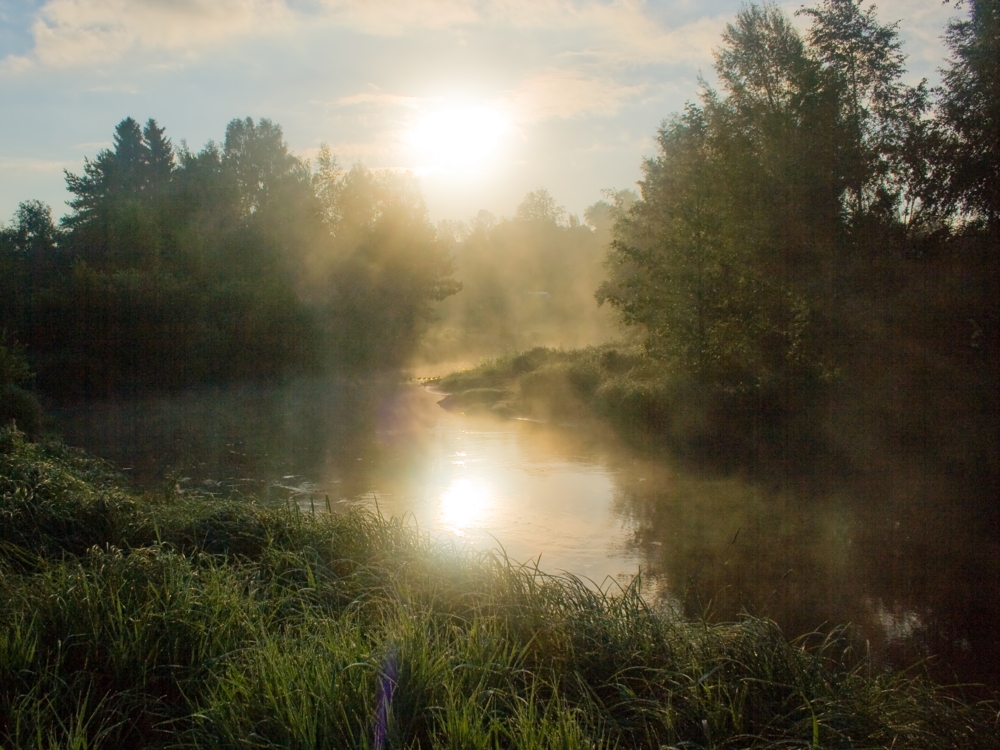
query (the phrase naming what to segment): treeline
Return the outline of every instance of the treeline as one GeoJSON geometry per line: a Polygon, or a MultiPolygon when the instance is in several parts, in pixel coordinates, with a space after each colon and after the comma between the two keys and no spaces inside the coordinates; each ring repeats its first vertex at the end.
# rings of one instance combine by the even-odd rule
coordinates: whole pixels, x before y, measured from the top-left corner
{"type": "Polygon", "coordinates": [[[113,147],[86,161],[82,175],[66,174],[71,213],[56,225],[49,207],[37,201],[22,202],[10,225],[0,230],[0,328],[27,353],[41,390],[57,397],[92,396],[145,387],[173,387],[191,383],[277,376],[321,368],[358,369],[396,366],[410,355],[430,315],[430,304],[458,291],[448,249],[429,222],[420,192],[408,176],[371,172],[359,166],[345,172],[324,147],[314,167],[288,152],[280,127],[265,119],[230,121],[222,144],[210,142],[199,152],[174,147],[155,120],[141,125],[129,117],[116,127],[113,147]]]}
{"type": "Polygon", "coordinates": [[[648,351],[680,375],[730,394],[779,393],[838,379],[858,356],[906,359],[946,356],[972,368],[996,370],[998,327],[996,299],[1000,221],[1000,4],[995,0],[971,0],[967,18],[951,22],[944,37],[951,54],[939,88],[905,83],[905,60],[895,24],[884,24],[859,0],[828,0],[797,12],[811,23],[803,34],[776,5],[748,5],[725,30],[715,63],[719,90],[703,83],[698,100],[668,119],[658,133],[658,154],[644,162],[640,201],[619,207],[606,279],[597,295],[643,332],[648,351]]]}

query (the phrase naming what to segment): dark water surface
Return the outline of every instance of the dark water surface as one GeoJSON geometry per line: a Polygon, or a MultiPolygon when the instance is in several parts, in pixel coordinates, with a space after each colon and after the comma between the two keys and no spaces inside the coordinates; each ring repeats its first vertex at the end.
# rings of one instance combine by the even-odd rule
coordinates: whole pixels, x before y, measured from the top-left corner
{"type": "Polygon", "coordinates": [[[316,380],[281,386],[245,386],[90,404],[57,413],[58,428],[66,440],[125,467],[135,483],[146,488],[168,483],[225,494],[237,491],[296,501],[306,510],[325,511],[327,494],[334,508],[376,503],[385,515],[409,515],[419,527],[443,539],[485,550],[501,547],[516,561],[537,560],[549,572],[567,571],[600,584],[629,581],[641,567],[646,594],[693,617],[732,620],[745,611],[773,618],[790,637],[851,623],[856,652],[870,655],[876,668],[922,663],[942,682],[982,682],[1000,689],[1000,530],[993,488],[936,474],[912,461],[886,462],[849,475],[819,468],[809,474],[763,480],[734,475],[711,475],[665,459],[644,457],[591,429],[450,413],[436,405],[441,397],[416,386],[383,381],[338,383],[316,380]]]}

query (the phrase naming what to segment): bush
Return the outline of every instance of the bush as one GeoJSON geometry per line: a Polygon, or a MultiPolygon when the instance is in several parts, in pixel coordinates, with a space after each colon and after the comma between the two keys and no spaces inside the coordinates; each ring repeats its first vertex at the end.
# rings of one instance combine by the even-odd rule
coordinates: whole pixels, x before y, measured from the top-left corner
{"type": "Polygon", "coordinates": [[[15,385],[0,385],[0,425],[7,425],[12,423],[27,436],[31,439],[37,439],[41,431],[43,414],[41,406],[34,395],[15,385]]]}

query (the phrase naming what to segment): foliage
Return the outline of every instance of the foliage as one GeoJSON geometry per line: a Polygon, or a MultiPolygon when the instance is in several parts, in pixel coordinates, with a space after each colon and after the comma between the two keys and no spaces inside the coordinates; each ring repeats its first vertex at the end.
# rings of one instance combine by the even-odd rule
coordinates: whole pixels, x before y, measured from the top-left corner
{"type": "Polygon", "coordinates": [[[42,418],[42,409],[36,398],[26,389],[33,379],[33,374],[25,358],[23,348],[15,342],[9,343],[4,332],[0,337],[0,427],[8,426],[12,422],[29,437],[35,437],[40,433],[42,418]]]}
{"type": "Polygon", "coordinates": [[[721,93],[703,85],[700,101],[668,119],[658,133],[658,155],[643,164],[642,200],[620,211],[608,264],[609,276],[596,295],[618,309],[624,323],[642,328],[650,353],[667,361],[674,372],[729,393],[770,393],[830,379],[837,367],[825,343],[836,327],[838,287],[856,257],[878,257],[922,231],[939,227],[939,215],[921,199],[928,171],[927,95],[923,85],[912,87],[903,84],[904,62],[895,25],[884,25],[858,0],[829,0],[800,12],[813,20],[804,39],[776,5],[748,5],[726,29],[715,62],[721,93]]]}
{"type": "Polygon", "coordinates": [[[641,597],[639,579],[623,589],[596,590],[571,577],[554,577],[495,553],[482,556],[433,543],[410,526],[364,512],[317,516],[243,499],[222,500],[173,494],[139,498],[122,491],[109,467],[58,445],[31,444],[10,430],[0,433],[0,609],[6,626],[0,640],[0,744],[16,747],[243,747],[346,747],[507,748],[856,746],[934,748],[997,747],[994,704],[959,700],[913,676],[869,674],[864,662],[854,666],[837,631],[818,647],[788,642],[770,621],[752,618],[721,626],[687,621],[649,607],[641,597]]]}
{"type": "Polygon", "coordinates": [[[389,173],[374,173],[357,165],[344,174],[324,151],[320,154],[320,167],[314,179],[330,237],[311,262],[311,278],[305,279],[313,298],[322,301],[330,326],[327,330],[336,351],[359,367],[398,366],[412,354],[421,334],[433,318],[431,305],[459,292],[461,284],[451,277],[455,267],[449,246],[439,237],[427,217],[426,205],[412,176],[389,173]]]}
{"type": "Polygon", "coordinates": [[[85,162],[83,175],[66,174],[73,212],[56,229],[49,208],[37,202],[23,202],[10,227],[0,231],[0,321],[26,345],[43,391],[59,396],[82,397],[144,387],[275,376],[320,367],[394,366],[409,357],[430,315],[431,304],[458,291],[447,249],[430,227],[419,191],[407,178],[373,174],[359,166],[344,175],[326,150],[316,171],[289,152],[280,127],[267,119],[230,121],[221,147],[211,141],[197,154],[184,144],[176,153],[163,128],[150,119],[144,128],[128,117],[115,130],[114,147],[85,162]]]}
{"type": "Polygon", "coordinates": [[[815,397],[809,393],[715,392],[695,380],[669,372],[643,346],[608,343],[574,350],[558,350],[541,347],[484,360],[471,369],[455,372],[435,380],[434,386],[448,394],[441,403],[444,408],[467,411],[486,411],[501,416],[589,426],[598,432],[602,424],[611,426],[629,444],[658,453],[664,451],[719,468],[739,467],[746,471],[775,469],[779,464],[804,467],[814,456],[823,429],[816,416],[815,397]]]}
{"type": "Polygon", "coordinates": [[[1000,4],[995,0],[968,0],[968,18],[950,22],[945,39],[952,56],[943,74],[943,85],[938,91],[941,129],[934,184],[928,187],[932,199],[952,210],[959,209],[973,217],[984,219],[995,227],[1000,223],[1000,94],[1000,4]]]}
{"type": "Polygon", "coordinates": [[[921,117],[927,108],[927,94],[924,82],[915,87],[904,85],[905,62],[897,32],[898,24],[885,25],[878,22],[873,5],[862,11],[863,0],[826,0],[819,7],[803,9],[800,13],[814,19],[808,35],[811,50],[820,66],[823,87],[836,102],[836,140],[843,201],[851,222],[856,225],[874,214],[884,220],[896,218],[901,208],[906,214],[903,219],[912,223],[917,217],[911,213],[919,184],[913,184],[906,162],[915,156],[910,150],[921,147],[921,117]]]}

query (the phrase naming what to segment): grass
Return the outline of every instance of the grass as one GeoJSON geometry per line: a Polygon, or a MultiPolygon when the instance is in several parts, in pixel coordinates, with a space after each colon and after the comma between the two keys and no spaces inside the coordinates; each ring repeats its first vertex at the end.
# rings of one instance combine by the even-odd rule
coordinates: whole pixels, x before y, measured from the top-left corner
{"type": "Polygon", "coordinates": [[[560,423],[609,422],[628,441],[650,447],[667,447],[679,455],[689,455],[711,463],[744,465],[750,460],[770,457],[764,454],[814,450],[813,420],[797,409],[816,394],[768,393],[730,393],[702,386],[672,371],[637,345],[606,344],[574,350],[539,348],[482,361],[477,367],[438,378],[434,386],[450,394],[443,405],[468,411],[489,410],[501,416],[533,418],[560,423]]]}
{"type": "Polygon", "coordinates": [[[168,491],[139,497],[124,489],[110,467],[57,444],[35,444],[9,428],[0,434],[0,744],[4,748],[462,748],[735,748],[739,747],[908,748],[998,748],[998,704],[966,701],[918,677],[876,673],[844,650],[835,636],[814,647],[787,641],[772,622],[750,617],[722,626],[688,621],[646,605],[637,580],[624,589],[596,591],[572,577],[550,575],[497,554],[477,554],[432,542],[406,523],[363,512],[315,515],[239,497],[222,500],[168,491]]]}

